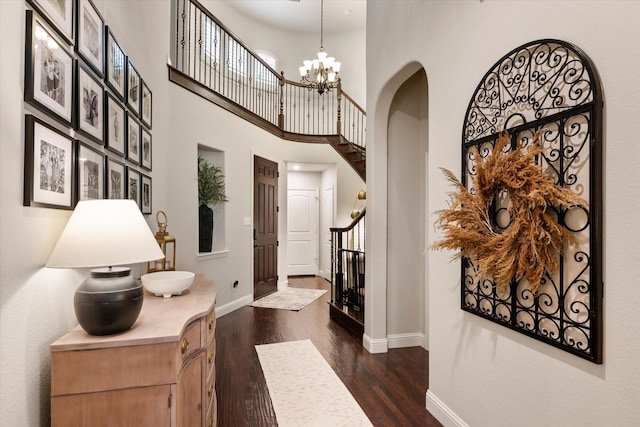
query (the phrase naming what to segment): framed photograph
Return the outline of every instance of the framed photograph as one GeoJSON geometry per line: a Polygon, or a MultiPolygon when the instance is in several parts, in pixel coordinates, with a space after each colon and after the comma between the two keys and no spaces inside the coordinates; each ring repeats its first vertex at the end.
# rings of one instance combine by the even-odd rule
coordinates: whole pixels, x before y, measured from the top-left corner
{"type": "Polygon", "coordinates": [[[135,200],[139,207],[141,206],[140,194],[141,182],[141,173],[127,165],[127,199],[135,200]]]}
{"type": "Polygon", "coordinates": [[[78,140],[77,145],[77,177],[78,201],[98,199],[103,199],[105,192],[104,180],[105,176],[105,158],[103,154],[78,140]]]}
{"type": "Polygon", "coordinates": [[[113,35],[109,27],[106,27],[105,31],[106,45],[105,78],[107,85],[116,95],[121,101],[125,101],[125,92],[126,86],[125,82],[126,76],[126,58],[123,51],[113,35]]]}
{"type": "Polygon", "coordinates": [[[145,81],[143,80],[141,85],[142,89],[142,93],[141,114],[140,114],[142,122],[150,129],[152,128],[152,92],[148,87],[145,81]]]}
{"type": "Polygon", "coordinates": [[[143,214],[152,214],[152,196],[151,177],[143,174],[141,176],[141,210],[143,214]]]}
{"type": "Polygon", "coordinates": [[[56,116],[70,125],[72,121],[73,102],[74,59],[60,39],[55,36],[53,31],[32,11],[27,10],[26,37],[25,80],[25,100],[48,114],[56,116]]]}
{"type": "Polygon", "coordinates": [[[23,206],[30,206],[49,207],[63,209],[72,209],[74,204],[73,191],[73,171],[74,159],[73,140],[68,136],[57,130],[50,125],[31,115],[25,115],[25,150],[24,195],[23,206]]]}
{"type": "Polygon", "coordinates": [[[105,97],[104,118],[105,124],[104,122],[105,135],[104,139],[105,143],[105,147],[114,152],[119,154],[124,157],[126,152],[125,136],[126,118],[124,107],[108,92],[105,97]]]}
{"type": "Polygon", "coordinates": [[[69,44],[74,44],[74,8],[75,0],[29,0],[29,2],[69,44]]]}
{"type": "Polygon", "coordinates": [[[151,170],[152,168],[152,137],[148,130],[142,127],[141,138],[141,166],[146,169],[151,170]]]}
{"type": "Polygon", "coordinates": [[[140,116],[141,81],[139,75],[137,71],[129,59],[127,65],[127,105],[132,112],[136,114],[136,116],[140,116]]]}
{"type": "Polygon", "coordinates": [[[76,73],[77,87],[76,94],[77,98],[76,102],[76,116],[74,128],[84,135],[102,144],[104,139],[104,126],[105,120],[103,111],[105,106],[104,97],[104,90],[101,83],[85,65],[81,61],[77,61],[77,69],[76,73]]]}
{"type": "Polygon", "coordinates": [[[80,56],[84,58],[87,62],[96,72],[101,78],[104,74],[104,20],[91,0],[79,0],[78,5],[78,19],[76,45],[76,50],[80,56]]]}
{"type": "Polygon", "coordinates": [[[125,173],[126,169],[124,164],[113,159],[107,156],[106,161],[106,190],[107,188],[106,198],[111,199],[124,199],[126,195],[125,189],[126,177],[125,173]]]}
{"type": "Polygon", "coordinates": [[[130,113],[132,112],[127,112],[127,153],[126,158],[132,162],[136,164],[140,164],[140,125],[136,118],[130,113]]]}

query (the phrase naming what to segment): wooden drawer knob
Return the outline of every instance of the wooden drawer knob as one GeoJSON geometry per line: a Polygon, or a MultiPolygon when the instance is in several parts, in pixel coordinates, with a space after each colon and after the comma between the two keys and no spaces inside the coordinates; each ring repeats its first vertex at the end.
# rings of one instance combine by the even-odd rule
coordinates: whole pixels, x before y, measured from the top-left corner
{"type": "Polygon", "coordinates": [[[182,339],[180,349],[181,347],[181,352],[183,355],[187,352],[189,345],[189,343],[186,337],[182,339]]]}
{"type": "Polygon", "coordinates": [[[208,397],[211,397],[213,393],[214,386],[211,383],[208,388],[208,397]]]}
{"type": "Polygon", "coordinates": [[[213,418],[211,418],[213,417],[209,418],[208,425],[208,427],[213,427],[213,418]]]}
{"type": "Polygon", "coordinates": [[[208,364],[210,365],[212,363],[213,359],[213,353],[214,352],[210,351],[208,353],[208,364]]]}
{"type": "Polygon", "coordinates": [[[213,317],[209,317],[208,320],[208,327],[210,331],[212,330],[214,319],[213,321],[213,317]]]}

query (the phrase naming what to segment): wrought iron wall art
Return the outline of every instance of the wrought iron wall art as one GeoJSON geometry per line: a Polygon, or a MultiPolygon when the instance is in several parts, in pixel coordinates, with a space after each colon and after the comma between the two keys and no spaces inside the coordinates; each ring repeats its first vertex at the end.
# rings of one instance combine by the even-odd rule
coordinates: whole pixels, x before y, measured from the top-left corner
{"type": "MultiPolygon", "coordinates": [[[[588,202],[588,206],[565,210],[553,208],[559,223],[574,233],[578,245],[567,245],[564,256],[558,255],[560,268],[557,274],[545,274],[538,295],[528,290],[526,279],[512,280],[506,295],[497,293],[491,278],[477,278],[477,268],[471,260],[464,258],[461,267],[461,305],[462,309],[596,363],[602,363],[602,190],[601,177],[602,103],[600,82],[592,63],[581,50],[563,41],[546,39],[528,43],[513,50],[503,57],[487,72],[478,85],[468,106],[462,133],[462,183],[473,193],[473,184],[475,153],[484,159],[491,153],[500,132],[508,129],[511,136],[511,150],[518,144],[531,144],[536,133],[540,130],[547,152],[537,160],[545,172],[551,175],[558,185],[571,189],[588,202]]],[[[492,209],[495,228],[504,230],[512,223],[508,194],[497,194],[492,209]]]]}

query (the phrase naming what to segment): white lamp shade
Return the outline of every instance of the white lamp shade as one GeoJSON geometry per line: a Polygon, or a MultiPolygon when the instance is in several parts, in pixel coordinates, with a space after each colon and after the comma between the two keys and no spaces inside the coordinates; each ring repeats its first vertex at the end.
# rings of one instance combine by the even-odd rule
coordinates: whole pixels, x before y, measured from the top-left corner
{"type": "Polygon", "coordinates": [[[324,61],[323,63],[325,68],[329,69],[330,68],[331,68],[335,60],[335,58],[333,57],[327,57],[324,61]]]}
{"type": "Polygon", "coordinates": [[[340,71],[341,67],[341,62],[337,61],[334,61],[332,65],[334,72],[338,73],[340,71]]]}
{"type": "Polygon", "coordinates": [[[304,77],[306,75],[307,71],[305,67],[304,66],[300,66],[302,67],[299,67],[299,72],[301,77],[304,77]]]}
{"type": "Polygon", "coordinates": [[[154,236],[134,200],[106,200],[79,201],[46,264],[47,267],[60,268],[90,268],[123,265],[151,261],[165,257],[154,236]]]}

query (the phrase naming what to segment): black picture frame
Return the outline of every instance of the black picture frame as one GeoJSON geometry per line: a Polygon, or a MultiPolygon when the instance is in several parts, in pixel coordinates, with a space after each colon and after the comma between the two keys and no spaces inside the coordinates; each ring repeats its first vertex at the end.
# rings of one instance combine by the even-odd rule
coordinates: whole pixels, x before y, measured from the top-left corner
{"type": "Polygon", "coordinates": [[[124,199],[126,195],[126,169],[125,164],[112,158],[113,157],[107,155],[106,158],[105,183],[106,191],[105,198],[110,199],[124,199]]]}
{"type": "Polygon", "coordinates": [[[141,89],[142,93],[141,98],[141,103],[140,116],[142,123],[146,125],[150,130],[152,127],[152,109],[153,111],[152,102],[152,93],[147,84],[145,80],[142,80],[141,89]]]}
{"type": "Polygon", "coordinates": [[[43,0],[28,0],[29,4],[50,24],[67,43],[74,44],[74,28],[76,9],[75,11],[76,0],[60,0],[56,2],[43,0]]]}
{"type": "Polygon", "coordinates": [[[140,161],[141,167],[150,171],[152,170],[152,136],[150,132],[143,126],[141,127],[140,144],[140,161]]]}
{"type": "Polygon", "coordinates": [[[105,157],[103,153],[80,141],[76,141],[77,153],[76,157],[77,161],[77,175],[76,179],[77,195],[77,201],[103,199],[105,196],[105,157]]]}
{"type": "Polygon", "coordinates": [[[93,69],[101,78],[104,76],[104,60],[105,42],[104,20],[94,4],[91,0],[78,0],[77,13],[77,18],[76,51],[93,69]]]}
{"type": "Polygon", "coordinates": [[[127,100],[126,104],[130,111],[134,113],[136,117],[140,117],[141,91],[141,81],[140,76],[130,59],[128,59],[127,64],[127,100]]]}
{"type": "Polygon", "coordinates": [[[141,174],[141,190],[140,195],[141,202],[140,204],[142,214],[152,214],[152,179],[149,175],[141,174]]]}
{"type": "Polygon", "coordinates": [[[71,210],[75,203],[75,187],[74,178],[75,152],[73,139],[48,123],[32,115],[25,115],[25,148],[23,206],[44,207],[71,210]]]}
{"type": "Polygon", "coordinates": [[[103,144],[104,140],[104,130],[106,121],[104,115],[105,109],[104,88],[101,80],[98,79],[93,72],[84,62],[79,60],[77,61],[76,76],[76,113],[74,117],[74,129],[84,136],[89,138],[98,143],[103,144]]]}
{"type": "Polygon", "coordinates": [[[110,92],[106,92],[105,98],[104,117],[104,144],[107,149],[124,157],[126,153],[126,110],[110,92]]]}
{"type": "Polygon", "coordinates": [[[127,172],[126,189],[125,189],[127,197],[126,198],[136,201],[139,208],[141,205],[140,195],[141,181],[141,176],[140,172],[136,169],[135,169],[130,166],[126,167],[127,172]]]}
{"type": "Polygon", "coordinates": [[[121,102],[125,102],[126,81],[126,75],[127,59],[125,54],[108,26],[105,26],[106,51],[104,68],[105,70],[105,81],[107,85],[119,99],[121,102]]]}
{"type": "Polygon", "coordinates": [[[69,46],[64,43],[44,20],[31,10],[26,10],[25,68],[25,101],[51,116],[55,117],[67,124],[71,125],[73,118],[74,97],[73,97],[75,61],[69,50],[69,46]]]}
{"type": "Polygon", "coordinates": [[[127,145],[126,156],[127,160],[138,165],[140,164],[140,144],[141,126],[139,122],[131,112],[127,112],[126,144],[127,145]]]}

